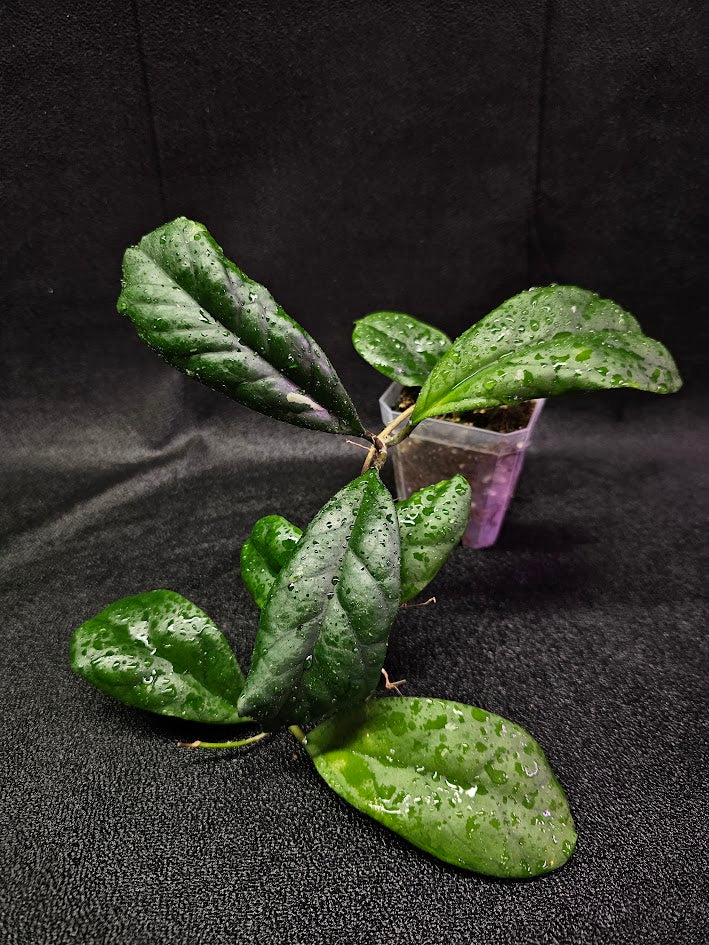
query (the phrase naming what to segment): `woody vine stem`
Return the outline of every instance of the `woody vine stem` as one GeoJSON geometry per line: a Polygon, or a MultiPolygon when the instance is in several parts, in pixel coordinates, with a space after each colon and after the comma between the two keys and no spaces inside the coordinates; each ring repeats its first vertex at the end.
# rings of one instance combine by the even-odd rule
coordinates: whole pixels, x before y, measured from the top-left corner
{"type": "Polygon", "coordinates": [[[362,468],[361,474],[367,472],[372,466],[378,470],[386,464],[388,447],[398,444],[412,432],[413,426],[407,422],[414,410],[415,404],[409,407],[393,420],[376,436],[370,433],[367,437],[373,444],[369,451],[362,468]],[[399,427],[402,427],[397,432],[393,432],[399,427]]]}

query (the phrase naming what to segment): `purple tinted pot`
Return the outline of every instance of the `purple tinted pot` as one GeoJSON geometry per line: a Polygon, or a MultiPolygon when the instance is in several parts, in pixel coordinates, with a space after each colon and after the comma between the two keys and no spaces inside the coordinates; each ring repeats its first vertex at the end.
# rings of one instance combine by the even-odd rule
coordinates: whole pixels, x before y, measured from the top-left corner
{"type": "MultiPolygon", "coordinates": [[[[391,450],[398,497],[404,499],[423,487],[460,473],[469,481],[472,493],[471,517],[462,541],[465,547],[481,548],[493,545],[497,538],[517,483],[531,435],[545,401],[540,399],[534,402],[534,409],[526,428],[508,433],[500,433],[440,419],[428,419],[421,422],[412,434],[391,450]]],[[[386,426],[402,412],[396,408],[402,389],[401,385],[393,382],[379,400],[382,420],[386,426]]]]}

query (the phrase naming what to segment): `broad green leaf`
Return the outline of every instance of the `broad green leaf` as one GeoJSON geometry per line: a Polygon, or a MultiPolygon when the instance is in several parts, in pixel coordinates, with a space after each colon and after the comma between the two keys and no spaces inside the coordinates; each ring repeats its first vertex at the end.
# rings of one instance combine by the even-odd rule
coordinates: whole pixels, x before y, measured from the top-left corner
{"type": "Polygon", "coordinates": [[[567,800],[538,743],[522,728],[498,716],[461,703],[421,698],[385,698],[374,700],[325,722],[308,734],[305,745],[320,775],[340,797],[420,848],[446,862],[491,876],[525,878],[542,874],[562,866],[574,850],[576,835],[567,800]]]}
{"type": "Polygon", "coordinates": [[[362,434],[363,430],[354,407],[328,359],[312,338],[276,303],[266,288],[250,279],[229,260],[203,225],[181,217],[154,230],[125,252],[123,267],[123,289],[118,302],[118,311],[129,316],[141,338],[173,366],[252,409],[293,424],[334,433],[362,434]]]}
{"type": "Polygon", "coordinates": [[[421,591],[435,576],[443,563],[460,540],[467,526],[471,509],[471,491],[467,480],[460,474],[451,479],[423,488],[395,506],[400,528],[401,556],[401,602],[408,601],[421,591]]]}
{"type": "Polygon", "coordinates": [[[259,519],[254,526],[248,539],[242,547],[240,561],[242,579],[258,607],[263,608],[276,578],[291,556],[303,532],[280,515],[271,515],[259,519]]]}
{"type": "Polygon", "coordinates": [[[237,723],[247,720],[238,715],[236,704],[244,683],[242,672],[225,638],[208,616],[187,599],[172,591],[157,590],[118,600],[80,626],[73,634],[70,646],[71,668],[99,689],[128,705],[160,714],[208,723],[237,723]]]}
{"type": "Polygon", "coordinates": [[[356,322],[352,338],[355,349],[368,363],[385,376],[406,386],[422,386],[433,368],[451,344],[450,339],[441,331],[406,314],[382,311],[368,315],[356,322]]]}
{"type": "Polygon", "coordinates": [[[364,699],[376,687],[385,656],[389,631],[400,601],[400,553],[398,528],[393,500],[373,469],[348,484],[316,515],[298,543],[292,556],[277,577],[261,615],[251,668],[238,706],[240,712],[273,726],[315,721],[364,699]]]}
{"type": "Polygon", "coordinates": [[[662,344],[643,335],[635,318],[615,303],[586,290],[571,286],[551,286],[522,293],[508,300],[461,335],[434,368],[419,395],[412,418],[412,424],[436,415],[487,407],[576,391],[621,387],[629,387],[661,393],[673,392],[682,385],[672,356],[662,344]]]}

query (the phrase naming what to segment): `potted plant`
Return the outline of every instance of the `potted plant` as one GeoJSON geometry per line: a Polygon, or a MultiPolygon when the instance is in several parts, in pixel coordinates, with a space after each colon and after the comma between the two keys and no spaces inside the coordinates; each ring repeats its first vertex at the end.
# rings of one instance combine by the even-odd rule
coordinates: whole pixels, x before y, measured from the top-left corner
{"type": "Polygon", "coordinates": [[[478,548],[494,545],[516,485],[531,435],[547,397],[568,391],[620,387],[634,387],[663,393],[677,388],[678,374],[664,347],[642,335],[636,320],[615,303],[575,286],[553,286],[532,289],[513,297],[464,332],[453,344],[443,332],[406,314],[382,311],[366,316],[354,324],[353,343],[360,356],[393,382],[379,400],[383,423],[393,428],[409,418],[393,459],[398,495],[403,498],[442,476],[461,474],[469,481],[472,493],[470,520],[463,537],[464,546],[478,548]]]}
{"type": "Polygon", "coordinates": [[[200,608],[172,590],[147,591],[110,604],[75,630],[70,645],[71,667],[92,684],[126,704],[164,715],[230,727],[257,724],[256,733],[218,743],[195,741],[189,747],[238,749],[262,743],[272,734],[287,728],[303,746],[321,777],[348,802],[433,855],[457,866],[495,876],[530,877],[558,868],[570,857],[577,837],[566,797],[536,740],[517,725],[480,708],[433,698],[403,697],[383,668],[389,633],[397,613],[428,584],[461,537],[468,523],[471,497],[468,481],[459,475],[423,488],[396,505],[378,475],[389,451],[425,419],[491,402],[533,399],[571,389],[614,385],[674,390],[680,384],[669,352],[641,334],[633,317],[588,292],[583,310],[571,313],[567,289],[542,296],[518,297],[488,318],[483,332],[463,334],[433,366],[414,405],[377,434],[366,430],[329,361],[312,338],[279,307],[265,288],[245,276],[227,257],[202,225],[180,218],[153,231],[126,251],[118,310],[130,318],[140,337],[177,368],[244,404],[280,420],[326,432],[360,436],[371,444],[362,472],[329,500],[303,531],[275,514],[258,520],[241,549],[241,573],[261,613],[250,669],[245,678],[223,634],[200,608]],[[505,332],[521,327],[537,334],[537,346],[505,343],[505,332]],[[394,698],[370,698],[381,676],[394,698]],[[488,360],[471,371],[481,354],[488,360]]]}

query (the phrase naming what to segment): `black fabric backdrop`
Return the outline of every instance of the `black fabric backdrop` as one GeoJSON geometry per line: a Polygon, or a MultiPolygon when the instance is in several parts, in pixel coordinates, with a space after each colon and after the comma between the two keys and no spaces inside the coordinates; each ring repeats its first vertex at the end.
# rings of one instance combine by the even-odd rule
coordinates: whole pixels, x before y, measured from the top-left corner
{"type": "Polygon", "coordinates": [[[86,2],[42,7],[6,0],[1,10],[0,249],[3,593],[0,938],[13,945],[271,942],[324,943],[698,943],[707,941],[707,748],[704,584],[706,401],[702,394],[707,255],[704,19],[695,3],[423,2],[86,2]],[[564,870],[532,883],[497,882],[446,868],[348,808],[320,784],[300,748],[286,735],[239,757],[180,752],[174,743],[206,730],[125,710],[70,675],[66,644],[73,628],[115,598],[157,586],[178,589],[215,617],[247,667],[257,616],[238,578],[237,552],[256,517],[277,510],[302,525],[359,468],[360,452],[334,437],[301,431],[258,417],[180,377],[146,350],[114,310],[122,249],[143,233],[180,212],[204,221],[229,253],[320,340],[372,426],[383,381],[357,359],[348,341],[352,319],[378,307],[409,311],[456,334],[506,296],[533,283],[573,281],[617,298],[674,351],[687,384],[671,399],[623,392],[549,403],[498,546],[483,552],[457,550],[432,587],[439,604],[401,615],[386,664],[411,692],[460,699],[508,716],[535,733],[568,791],[580,836],[577,852],[564,870]]]}

